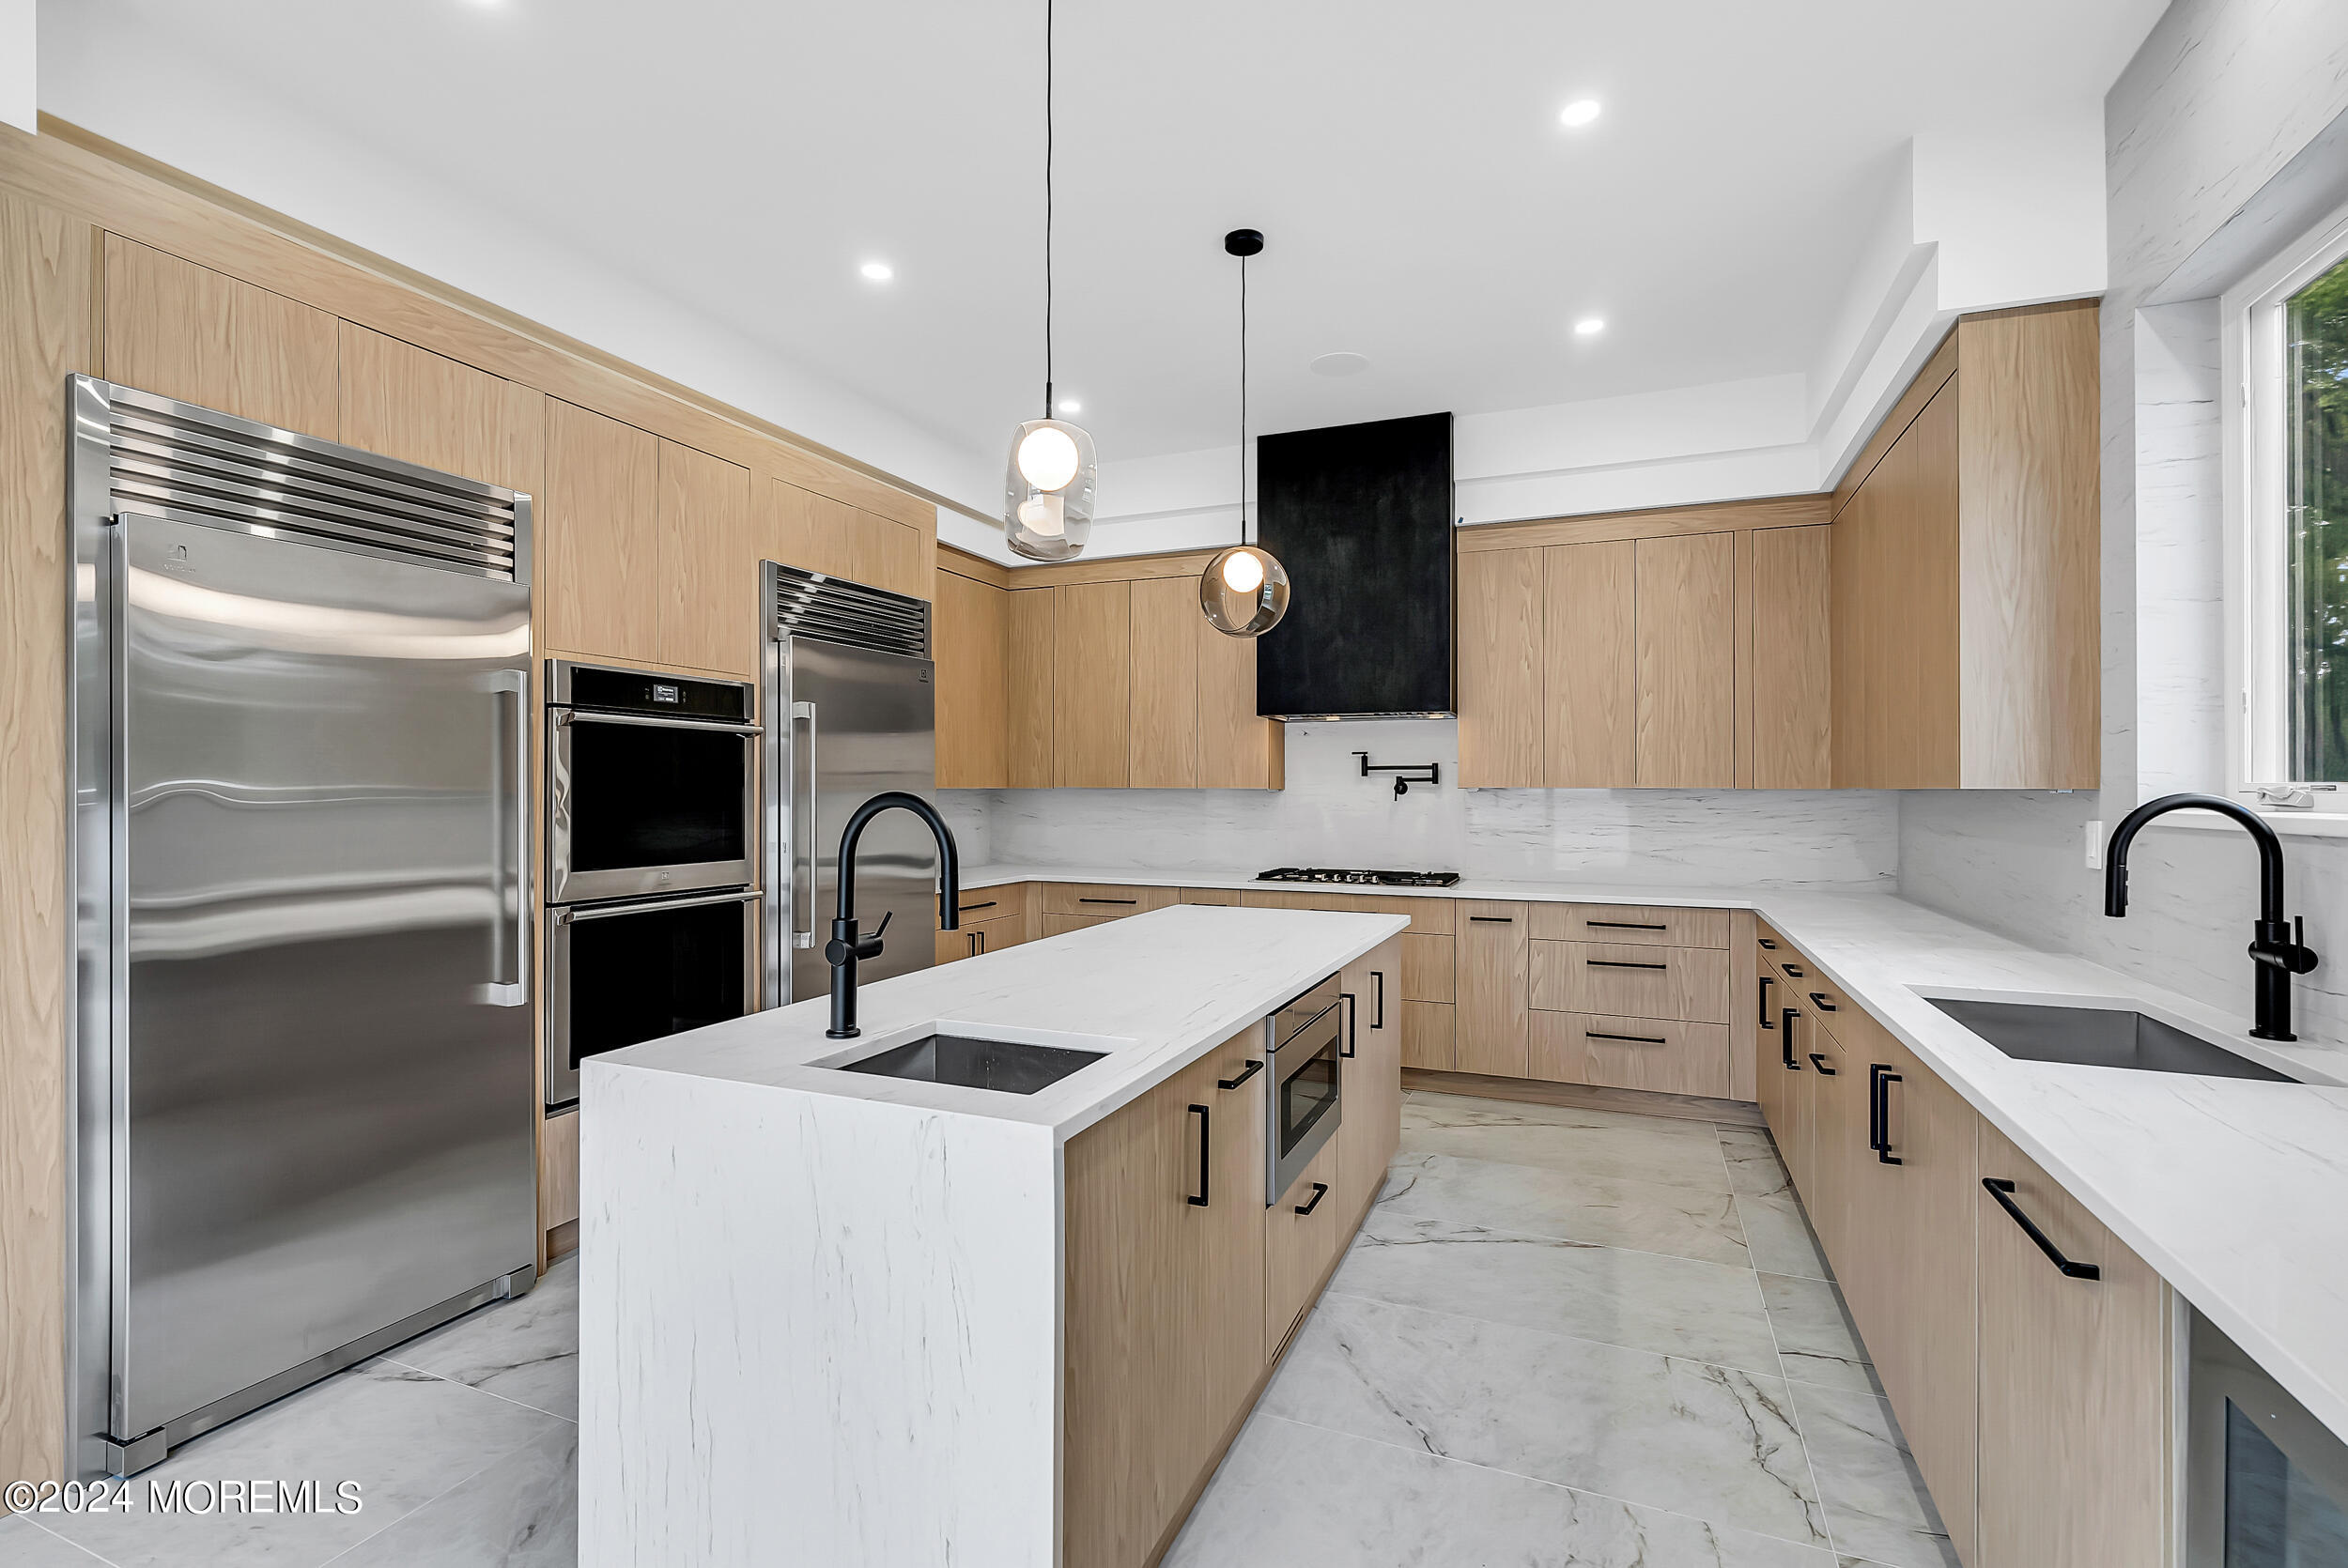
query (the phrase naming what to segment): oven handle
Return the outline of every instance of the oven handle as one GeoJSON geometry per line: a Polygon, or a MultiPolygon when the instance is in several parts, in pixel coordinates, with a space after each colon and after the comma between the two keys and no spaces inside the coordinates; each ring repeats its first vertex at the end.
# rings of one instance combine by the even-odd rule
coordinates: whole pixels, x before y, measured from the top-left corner
{"type": "MultiPolygon", "coordinates": [[[[793,701],[789,718],[794,727],[804,721],[806,735],[805,792],[794,787],[792,798],[790,885],[786,893],[788,941],[794,949],[808,949],[815,946],[816,848],[817,807],[815,796],[817,777],[817,705],[811,701],[793,701]],[[799,920],[800,869],[803,851],[808,908],[806,925],[799,920]],[[806,806],[807,833],[799,832],[800,805],[806,806]]],[[[796,770],[797,747],[793,747],[790,766],[796,770]]]]}
{"type": "Polygon", "coordinates": [[[631,715],[562,709],[555,719],[557,728],[566,728],[574,724],[593,723],[659,729],[704,730],[755,737],[764,733],[764,727],[755,723],[631,715]]]}
{"type": "Polygon", "coordinates": [[[764,898],[759,889],[741,892],[718,894],[619,905],[606,905],[584,908],[562,908],[552,912],[556,924],[565,925],[648,913],[661,913],[712,905],[758,901],[764,898]]]}

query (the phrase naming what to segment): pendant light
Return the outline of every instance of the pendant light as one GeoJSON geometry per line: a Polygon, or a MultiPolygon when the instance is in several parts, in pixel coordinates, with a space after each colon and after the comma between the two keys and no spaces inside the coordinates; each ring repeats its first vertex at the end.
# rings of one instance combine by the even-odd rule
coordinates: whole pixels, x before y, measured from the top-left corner
{"type": "Polygon", "coordinates": [[[1097,464],[1092,438],[1082,428],[1057,418],[1053,380],[1053,312],[1052,281],[1054,121],[1053,116],[1053,4],[1046,0],[1045,322],[1046,372],[1043,419],[1022,422],[1013,432],[1007,467],[1005,520],[1008,541],[1014,553],[1040,561],[1062,561],[1079,556],[1088,541],[1094,506],[1097,464]]]}
{"type": "Polygon", "coordinates": [[[1217,554],[1203,572],[1198,592],[1203,613],[1215,629],[1232,637],[1257,637],[1275,626],[1285,615],[1291,595],[1289,576],[1280,563],[1268,550],[1247,542],[1246,304],[1246,260],[1263,250],[1264,237],[1255,229],[1239,229],[1225,236],[1225,250],[1240,260],[1240,415],[1241,543],[1217,554]]]}

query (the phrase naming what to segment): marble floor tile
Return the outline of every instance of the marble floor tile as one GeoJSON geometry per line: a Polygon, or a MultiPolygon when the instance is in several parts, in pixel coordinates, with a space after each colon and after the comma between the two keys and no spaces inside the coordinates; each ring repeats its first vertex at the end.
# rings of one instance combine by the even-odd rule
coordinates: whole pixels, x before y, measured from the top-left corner
{"type": "Polygon", "coordinates": [[[1834,1278],[1797,1196],[1790,1190],[1776,1195],[1738,1194],[1735,1200],[1754,1267],[1762,1272],[1824,1280],[1834,1278]]]}
{"type": "Polygon", "coordinates": [[[1440,1154],[1552,1170],[1582,1177],[1650,1181],[1723,1192],[1729,1191],[1726,1168],[1712,1124],[1460,1097],[1429,1096],[1404,1106],[1400,1145],[1403,1153],[1440,1154]]]}
{"type": "Polygon", "coordinates": [[[577,1430],[567,1424],[539,1437],[333,1560],[333,1568],[573,1568],[578,1557],[577,1430]]]}
{"type": "Polygon", "coordinates": [[[1404,1152],[1397,1156],[1378,1205],[1394,1217],[1472,1222],[1491,1228],[1653,1252],[1740,1267],[1751,1266],[1742,1228],[1728,1193],[1664,1183],[1570,1175],[1563,1172],[1439,1154],[1404,1152]]]}
{"type": "Polygon", "coordinates": [[[163,1483],[254,1478],[315,1481],[326,1496],[346,1479],[361,1483],[361,1510],[351,1514],[134,1514],[63,1518],[56,1531],[123,1568],[191,1568],[213,1564],[313,1567],[381,1530],[520,1447],[569,1423],[476,1390],[378,1360],[313,1386],[185,1445],[139,1480],[163,1483]]]}
{"type": "Polygon", "coordinates": [[[1792,1422],[1784,1380],[1475,1319],[1331,1294],[1309,1317],[1260,1407],[1265,1413],[1812,1545],[1829,1545],[1810,1466],[1792,1422]]]}
{"type": "Polygon", "coordinates": [[[1506,1565],[1510,1568],[1834,1568],[1828,1552],[1260,1414],[1252,1418],[1165,1560],[1166,1568],[1447,1568],[1457,1565],[1506,1565]]]}
{"type": "Polygon", "coordinates": [[[1766,1196],[1791,1192],[1791,1180],[1769,1133],[1756,1130],[1722,1127],[1716,1130],[1726,1163],[1731,1191],[1740,1194],[1766,1196]]]}
{"type": "Polygon", "coordinates": [[[1398,1304],[1470,1316],[1776,1376],[1781,1368],[1755,1276],[1750,1269],[1655,1253],[1496,1231],[1470,1224],[1387,1216],[1374,1208],[1332,1281],[1331,1289],[1398,1304]]]}
{"type": "Polygon", "coordinates": [[[1796,1385],[1791,1397],[1837,1550],[1883,1568],[1959,1568],[1959,1563],[1886,1401],[1876,1396],[1796,1385]]]}
{"type": "Polygon", "coordinates": [[[1829,1282],[1764,1273],[1759,1280],[1786,1377],[1846,1391],[1879,1395],[1882,1391],[1864,1346],[1850,1321],[1837,1287],[1829,1282]]]}
{"type": "Polygon", "coordinates": [[[100,1568],[104,1560],[44,1530],[23,1516],[0,1517],[0,1568],[100,1568]]]}
{"type": "Polygon", "coordinates": [[[578,1411],[578,1261],[576,1253],[552,1265],[532,1291],[515,1299],[493,1303],[386,1352],[385,1358],[572,1421],[578,1411]]]}

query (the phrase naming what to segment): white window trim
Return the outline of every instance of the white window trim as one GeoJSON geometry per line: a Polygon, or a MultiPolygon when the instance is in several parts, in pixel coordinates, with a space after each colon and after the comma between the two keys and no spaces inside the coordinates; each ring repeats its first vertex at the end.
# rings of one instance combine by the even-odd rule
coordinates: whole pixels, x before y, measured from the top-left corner
{"type": "Polygon", "coordinates": [[[2221,297],[2222,385],[2235,390],[2222,398],[2224,512],[2227,792],[2270,819],[2278,831],[2348,838],[2348,783],[2335,791],[2315,791],[2310,808],[2260,807],[2257,785],[2282,781],[2282,689],[2287,678],[2279,635],[2252,639],[2251,628],[2279,626],[2284,569],[2278,530],[2250,527],[2251,517],[2278,515],[2287,492],[2283,386],[2283,300],[2348,255],[2348,207],[2343,206],[2221,297]]]}

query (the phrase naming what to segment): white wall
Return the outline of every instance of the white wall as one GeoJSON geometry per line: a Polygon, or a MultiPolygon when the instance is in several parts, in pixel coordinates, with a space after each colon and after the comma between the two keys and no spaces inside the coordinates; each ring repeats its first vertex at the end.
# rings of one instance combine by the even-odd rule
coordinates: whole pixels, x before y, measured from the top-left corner
{"type": "Polygon", "coordinates": [[[37,0],[0,0],[0,121],[29,132],[38,132],[37,70],[37,0]]]}

